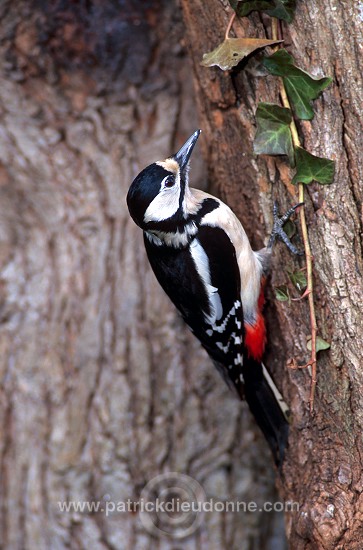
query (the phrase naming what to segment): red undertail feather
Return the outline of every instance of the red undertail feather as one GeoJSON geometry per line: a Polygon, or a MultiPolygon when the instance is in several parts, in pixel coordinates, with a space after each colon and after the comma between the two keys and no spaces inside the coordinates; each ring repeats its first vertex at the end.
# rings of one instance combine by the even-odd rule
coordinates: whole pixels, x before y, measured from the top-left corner
{"type": "Polygon", "coordinates": [[[266,329],[264,319],[261,313],[264,303],[264,290],[265,280],[263,277],[261,284],[261,290],[260,295],[258,301],[258,310],[257,319],[254,325],[245,324],[245,345],[250,356],[259,362],[262,358],[266,342],[266,329]]]}
{"type": "Polygon", "coordinates": [[[256,360],[261,361],[264,350],[266,341],[266,330],[264,321],[263,317],[260,312],[257,317],[256,323],[252,326],[247,324],[245,326],[245,345],[250,356],[256,360]]]}

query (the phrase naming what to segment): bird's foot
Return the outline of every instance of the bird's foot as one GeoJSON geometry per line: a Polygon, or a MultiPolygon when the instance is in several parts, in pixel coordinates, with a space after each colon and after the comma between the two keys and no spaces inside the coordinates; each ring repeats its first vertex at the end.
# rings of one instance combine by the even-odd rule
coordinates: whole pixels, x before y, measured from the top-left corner
{"type": "Polygon", "coordinates": [[[295,210],[305,203],[299,203],[295,205],[288,210],[280,217],[279,212],[277,201],[275,201],[273,208],[273,218],[274,222],[273,227],[270,238],[268,244],[268,248],[271,249],[276,239],[278,238],[284,242],[287,247],[293,254],[298,255],[304,254],[296,248],[291,242],[289,238],[285,232],[283,228],[284,224],[288,221],[295,210]]]}

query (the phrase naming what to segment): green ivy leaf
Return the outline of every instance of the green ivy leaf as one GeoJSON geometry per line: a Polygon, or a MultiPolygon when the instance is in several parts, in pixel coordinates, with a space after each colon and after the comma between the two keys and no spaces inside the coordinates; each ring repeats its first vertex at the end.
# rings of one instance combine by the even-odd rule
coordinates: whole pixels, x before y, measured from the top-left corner
{"type": "Polygon", "coordinates": [[[316,181],[322,184],[332,184],[334,177],[334,161],[328,159],[315,156],[310,153],[303,148],[297,147],[295,150],[296,165],[297,171],[292,181],[293,184],[301,183],[308,184],[314,181],[316,181]]]}
{"type": "Polygon", "coordinates": [[[310,75],[295,65],[293,57],[284,49],[280,49],[269,57],[264,59],[263,64],[272,75],[281,76],[283,79],[287,94],[294,110],[297,116],[302,120],[310,120],[315,116],[310,102],[318,97],[319,95],[332,81],[331,77],[314,78],[310,75]]]}
{"type": "Polygon", "coordinates": [[[329,343],[319,336],[317,336],[316,341],[316,350],[317,352],[331,348],[330,347],[330,343],[329,343]]]}
{"type": "MultiPolygon", "coordinates": [[[[316,339],[316,352],[317,352],[329,349],[330,348],[330,344],[322,338],[319,336],[317,336],[316,339]]],[[[307,339],[307,348],[310,352],[311,350],[311,336],[308,336],[307,339]]]]}
{"type": "Polygon", "coordinates": [[[233,3],[237,5],[234,8],[231,1],[232,6],[236,13],[239,17],[243,17],[249,15],[253,11],[262,11],[268,9],[273,9],[274,5],[274,2],[270,0],[251,0],[234,2],[233,3]]]}
{"type": "Polygon", "coordinates": [[[288,301],[290,304],[290,297],[288,288],[286,285],[282,285],[274,288],[275,294],[277,300],[283,302],[288,301]]]}
{"type": "Polygon", "coordinates": [[[296,0],[229,0],[230,5],[239,17],[243,17],[248,15],[253,11],[264,11],[270,15],[279,19],[281,19],[291,23],[293,18],[294,12],[296,5],[296,0]]]}
{"type": "Polygon", "coordinates": [[[254,142],[254,152],[257,154],[280,155],[288,155],[291,167],[295,165],[294,152],[290,128],[290,124],[292,119],[291,111],[278,105],[260,102],[258,106],[256,113],[257,130],[254,142]]]}
{"type": "Polygon", "coordinates": [[[296,6],[296,0],[274,0],[275,5],[274,9],[270,9],[265,12],[271,16],[285,21],[289,23],[293,21],[294,14],[296,6]]]}
{"type": "Polygon", "coordinates": [[[307,281],[305,273],[302,271],[297,271],[295,272],[291,272],[289,273],[289,277],[294,286],[301,292],[303,290],[307,287],[307,281]]]}
{"type": "Polygon", "coordinates": [[[238,64],[242,59],[258,49],[281,42],[282,41],[276,41],[264,39],[244,38],[227,38],[212,51],[204,54],[201,63],[202,66],[210,67],[215,65],[219,66],[222,70],[229,70],[238,64]]]}

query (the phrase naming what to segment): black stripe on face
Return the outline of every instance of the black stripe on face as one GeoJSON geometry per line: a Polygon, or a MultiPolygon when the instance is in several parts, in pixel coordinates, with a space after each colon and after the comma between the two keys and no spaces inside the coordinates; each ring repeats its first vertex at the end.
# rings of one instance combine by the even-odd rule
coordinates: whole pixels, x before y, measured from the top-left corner
{"type": "Polygon", "coordinates": [[[188,215],[187,220],[184,216],[182,206],[182,202],[184,198],[184,192],[180,194],[180,206],[177,213],[168,219],[156,222],[149,222],[147,225],[147,229],[153,229],[165,232],[171,232],[178,231],[182,234],[185,230],[185,227],[193,222],[197,225],[199,225],[202,218],[207,214],[219,207],[219,202],[212,198],[203,199],[199,210],[194,214],[188,215]]]}

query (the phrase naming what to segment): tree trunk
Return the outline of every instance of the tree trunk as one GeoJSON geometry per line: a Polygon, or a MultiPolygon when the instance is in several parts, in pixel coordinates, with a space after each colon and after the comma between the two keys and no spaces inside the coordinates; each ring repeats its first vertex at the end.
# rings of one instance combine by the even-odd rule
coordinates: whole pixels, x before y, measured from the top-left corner
{"type": "MultiPolygon", "coordinates": [[[[362,10],[358,3],[318,0],[303,2],[298,0],[295,21],[289,25],[283,24],[284,45],[294,56],[298,65],[312,74],[333,76],[333,83],[314,104],[316,115],[313,122],[300,122],[300,132],[306,148],[313,154],[336,159],[336,180],[331,186],[309,185],[305,202],[314,261],[315,295],[319,334],[331,343],[331,350],[319,354],[317,389],[314,414],[310,415],[308,405],[310,378],[308,370],[290,370],[285,367],[288,358],[295,357],[301,365],[309,359],[305,338],[310,334],[309,314],[306,301],[287,303],[275,302],[271,288],[267,310],[269,342],[266,363],[272,368],[292,411],[293,419],[281,490],[283,498],[299,503],[299,509],[287,515],[287,529],[290,547],[294,549],[361,549],[363,544],[362,489],[362,406],[363,293],[362,274],[362,194],[363,168],[361,160],[363,137],[361,122],[362,110],[362,10]]],[[[245,63],[243,69],[231,73],[199,66],[202,55],[216,47],[222,40],[232,12],[226,0],[181,0],[187,32],[188,50],[193,61],[196,91],[204,136],[204,151],[212,185],[238,214],[256,248],[262,247],[271,225],[273,199],[277,198],[282,210],[297,201],[296,189],[290,184],[291,173],[283,159],[253,155],[252,145],[255,128],[254,114],[259,101],[279,102],[277,78],[264,76],[254,63],[245,63]]],[[[235,23],[233,28],[237,36],[270,37],[271,19],[256,13],[235,23]]],[[[287,272],[305,264],[293,257],[281,246],[276,246],[270,286],[287,282],[287,272]]]]}
{"type": "MultiPolygon", "coordinates": [[[[0,546],[5,549],[176,549],[175,538],[184,536],[181,546],[188,549],[281,549],[284,547],[282,513],[207,513],[191,523],[174,523],[169,516],[141,522],[133,511],[108,513],[86,507],[93,503],[112,512],[112,503],[138,502],[143,486],[160,473],[179,495],[201,490],[192,484],[195,478],[209,499],[263,503],[276,501],[270,453],[244,404],[240,404],[226,389],[200,346],[188,332],[158,285],[147,264],[140,231],[130,220],[124,199],[132,179],[146,164],[171,154],[196,127],[191,70],[180,42],[183,29],[179,11],[169,0],[125,1],[44,2],[40,0],[3,0],[0,4],[0,333],[1,369],[0,434],[0,546]],[[61,505],[89,503],[82,510],[61,505]]],[[[254,164],[232,149],[245,131],[248,149],[250,125],[243,130],[234,103],[234,92],[229,76],[216,74],[210,93],[220,93],[220,82],[225,88],[224,104],[215,109],[203,91],[211,76],[206,70],[198,94],[209,114],[202,113],[204,148],[213,164],[212,176],[242,216],[246,209],[241,200],[241,173],[249,174],[251,182],[243,193],[247,204],[257,214],[254,164]],[[224,159],[216,163],[217,137],[224,144],[224,159]]],[[[279,375],[286,392],[299,384],[303,396],[308,383],[305,373],[279,375]]],[[[194,185],[201,186],[206,173],[196,152],[192,172],[194,185]]],[[[320,385],[335,374],[337,384],[349,371],[341,359],[341,371],[326,368],[320,385]]],[[[204,24],[185,8],[190,37],[204,24]]],[[[199,57],[201,39],[190,41],[192,55],[199,57]]],[[[290,332],[301,334],[304,316],[298,327],[291,316],[290,332]]],[[[294,437],[289,465],[298,459],[294,437]]],[[[301,495],[287,472],[291,494],[301,495]]],[[[216,1],[220,27],[226,14],[216,1]]],[[[356,470],[341,472],[352,484],[356,470]]],[[[295,400],[294,410],[302,410],[303,397],[295,400]]],[[[270,212],[270,196],[264,199],[264,213],[270,212]]],[[[278,347],[280,359],[287,344],[284,339],[278,347]]],[[[345,418],[349,426],[352,412],[346,407],[345,418]]],[[[301,413],[300,428],[309,420],[301,413]]],[[[280,307],[279,320],[289,315],[280,307]]],[[[338,297],[323,296],[334,305],[338,297]]],[[[142,494],[151,497],[150,485],[142,494]]],[[[306,464],[306,472],[311,472],[312,462],[306,464]]],[[[261,227],[256,242],[266,231],[261,227]]],[[[278,335],[277,329],[272,340],[273,347],[278,335]]],[[[268,188],[268,179],[259,179],[268,188]]],[[[349,402],[354,410],[358,401],[349,402]]]]}

